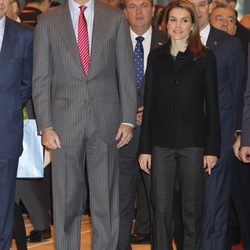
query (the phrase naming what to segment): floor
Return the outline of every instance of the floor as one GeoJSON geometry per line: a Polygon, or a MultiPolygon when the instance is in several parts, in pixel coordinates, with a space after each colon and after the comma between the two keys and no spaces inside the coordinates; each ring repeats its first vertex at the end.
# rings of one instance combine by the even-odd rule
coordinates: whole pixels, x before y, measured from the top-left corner
{"type": "MultiPolygon", "coordinates": [[[[91,250],[91,231],[92,233],[91,221],[89,217],[88,216],[84,216],[82,220],[82,226],[81,239],[82,237],[81,245],[81,249],[86,250],[91,250]]],[[[28,245],[28,249],[39,250],[54,250],[53,239],[45,241],[44,241],[40,243],[32,243],[34,244],[29,243],[28,245]]],[[[132,249],[135,250],[150,250],[150,245],[134,245],[132,249]]],[[[32,229],[32,226],[28,218],[25,218],[25,223],[27,235],[32,229]]],[[[241,246],[237,246],[232,249],[233,250],[244,250],[241,246]]],[[[12,246],[11,250],[16,250],[16,248],[14,240],[12,246]]]]}

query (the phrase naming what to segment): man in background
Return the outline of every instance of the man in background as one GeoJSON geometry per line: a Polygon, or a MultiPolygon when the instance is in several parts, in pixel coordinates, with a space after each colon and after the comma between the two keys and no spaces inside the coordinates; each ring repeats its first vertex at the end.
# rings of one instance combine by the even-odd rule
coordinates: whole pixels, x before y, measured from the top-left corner
{"type": "Polygon", "coordinates": [[[165,35],[151,26],[152,19],[154,12],[153,2],[150,0],[125,0],[124,5],[124,9],[130,28],[130,35],[132,42],[134,52],[135,68],[137,77],[134,83],[137,89],[137,110],[136,125],[133,132],[134,136],[129,144],[120,149],[120,220],[118,246],[116,250],[126,250],[131,249],[130,233],[131,233],[134,215],[135,215],[135,219],[134,228],[132,236],[132,243],[137,244],[150,243],[151,225],[151,214],[150,187],[151,185],[150,176],[140,170],[138,163],[138,153],[140,128],[142,120],[143,110],[144,88],[144,76],[147,65],[147,58],[150,50],[164,44],[166,40],[165,35]],[[135,200],[136,202],[136,215],[135,212],[135,200]]]}
{"type": "Polygon", "coordinates": [[[31,93],[32,75],[33,32],[29,29],[14,21],[6,17],[9,0],[0,0],[0,76],[0,163],[0,250],[10,250],[13,229],[14,209],[16,178],[18,159],[22,152],[23,122],[23,116],[22,109],[30,97],[31,93]]]}
{"type": "MultiPolygon", "coordinates": [[[[218,3],[221,4],[228,5],[226,6],[231,7],[231,9],[235,11],[233,14],[231,10],[230,16],[232,17],[230,18],[225,22],[224,23],[220,22],[220,24],[217,22],[220,27],[221,27],[223,31],[227,32],[228,28],[230,29],[230,27],[235,27],[234,30],[229,31],[230,33],[228,34],[233,35],[234,35],[239,38],[243,47],[244,52],[247,59],[248,51],[248,45],[250,41],[250,31],[241,24],[237,19],[238,14],[236,10],[237,0],[213,0],[213,4],[216,6],[218,3]]],[[[230,8],[224,8],[220,8],[220,12],[228,12],[224,14],[224,16],[230,12],[230,10],[230,8]]]]}
{"type": "Polygon", "coordinates": [[[203,44],[212,49],[216,57],[217,65],[218,83],[219,105],[221,128],[221,156],[213,170],[211,176],[207,176],[206,185],[204,212],[203,241],[202,250],[226,250],[226,238],[228,222],[228,216],[229,212],[232,163],[232,145],[234,138],[234,126],[237,109],[245,64],[241,45],[238,39],[225,33],[225,32],[218,30],[209,24],[209,15],[213,7],[211,0],[189,0],[193,5],[197,11],[200,30],[201,40],[203,44]]]}

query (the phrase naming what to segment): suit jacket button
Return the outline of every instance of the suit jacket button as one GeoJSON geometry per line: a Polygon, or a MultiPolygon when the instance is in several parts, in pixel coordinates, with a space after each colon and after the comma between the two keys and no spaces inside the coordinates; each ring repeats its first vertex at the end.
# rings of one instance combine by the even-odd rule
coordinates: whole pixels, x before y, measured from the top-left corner
{"type": "Polygon", "coordinates": [[[172,110],[175,111],[179,110],[178,109],[178,107],[176,106],[172,106],[172,110]]]}
{"type": "Polygon", "coordinates": [[[173,82],[174,85],[177,85],[178,83],[177,79],[176,81],[175,79],[173,82]]]}

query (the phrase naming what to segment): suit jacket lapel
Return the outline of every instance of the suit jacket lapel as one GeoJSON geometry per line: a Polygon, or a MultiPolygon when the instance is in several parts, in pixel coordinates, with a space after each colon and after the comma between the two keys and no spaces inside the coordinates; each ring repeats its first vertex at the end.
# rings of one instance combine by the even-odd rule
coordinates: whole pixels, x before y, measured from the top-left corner
{"type": "Polygon", "coordinates": [[[217,37],[216,31],[211,25],[211,27],[208,38],[206,45],[211,49],[214,49],[219,46],[219,41],[217,37]]]}
{"type": "Polygon", "coordinates": [[[107,30],[108,22],[109,18],[106,14],[106,12],[102,11],[101,3],[99,1],[95,1],[94,10],[94,19],[93,26],[92,43],[91,48],[90,65],[89,72],[88,76],[91,76],[93,73],[93,67],[98,64],[98,57],[101,50],[100,49],[103,42],[104,42],[105,34],[107,30]]]}
{"type": "Polygon", "coordinates": [[[150,48],[151,46],[151,50],[160,46],[164,44],[158,40],[160,39],[158,33],[156,32],[158,32],[153,26],[152,28],[152,33],[151,44],[150,48]]]}
{"type": "Polygon", "coordinates": [[[2,44],[2,46],[0,54],[0,62],[2,62],[7,58],[11,58],[11,52],[13,48],[14,44],[12,43],[17,42],[16,33],[11,27],[11,21],[6,17],[4,33],[2,44]]]}
{"type": "Polygon", "coordinates": [[[57,13],[56,17],[55,18],[55,25],[56,25],[61,36],[68,49],[75,60],[77,65],[82,69],[83,75],[85,75],[82,66],[79,54],[78,47],[75,34],[73,28],[71,17],[67,1],[62,7],[62,11],[57,13]]]}

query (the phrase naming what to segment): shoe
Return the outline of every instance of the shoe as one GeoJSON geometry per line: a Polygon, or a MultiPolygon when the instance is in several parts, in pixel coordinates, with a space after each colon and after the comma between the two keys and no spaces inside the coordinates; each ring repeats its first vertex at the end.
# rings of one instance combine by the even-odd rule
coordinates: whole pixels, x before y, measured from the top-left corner
{"type": "Polygon", "coordinates": [[[49,239],[53,236],[51,236],[51,231],[50,227],[45,230],[32,230],[30,233],[30,235],[26,236],[27,242],[33,243],[37,242],[41,242],[43,240],[49,239]]]}
{"type": "Polygon", "coordinates": [[[151,243],[151,239],[150,234],[145,234],[147,235],[133,233],[132,235],[131,233],[131,243],[134,244],[149,244],[151,243]]]}

